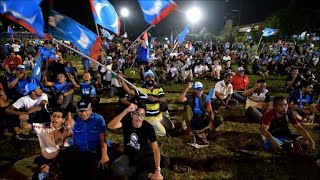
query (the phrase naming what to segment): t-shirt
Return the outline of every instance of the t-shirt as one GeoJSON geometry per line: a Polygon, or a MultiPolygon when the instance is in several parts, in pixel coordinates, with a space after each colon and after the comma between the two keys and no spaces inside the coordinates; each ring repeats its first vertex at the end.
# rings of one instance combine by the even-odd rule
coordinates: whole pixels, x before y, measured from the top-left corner
{"type": "MultiPolygon", "coordinates": [[[[15,87],[16,91],[21,94],[24,94],[25,92],[25,86],[29,83],[36,83],[39,87],[40,85],[40,83],[36,78],[32,77],[28,77],[25,79],[19,79],[15,87]]],[[[9,83],[15,80],[17,78],[14,76],[10,76],[12,77],[9,77],[8,83],[9,83]]]]}
{"type": "Polygon", "coordinates": [[[12,44],[11,47],[12,47],[14,52],[16,52],[16,53],[20,51],[21,46],[17,44],[12,44]]]}
{"type": "Polygon", "coordinates": [[[65,82],[64,84],[54,83],[54,88],[56,93],[61,94],[62,94],[68,91],[72,85],[72,83],[70,82],[65,82]]]}
{"type": "Polygon", "coordinates": [[[67,137],[67,131],[66,131],[64,126],[58,129],[53,128],[49,123],[32,123],[32,128],[34,129],[38,136],[39,142],[41,149],[41,154],[47,159],[51,159],[56,157],[61,147],[67,147],[69,146],[68,141],[64,138],[67,137]]]}
{"type": "Polygon", "coordinates": [[[269,126],[268,132],[269,131],[273,137],[286,137],[291,136],[291,132],[289,128],[289,123],[293,124],[293,125],[298,123],[296,119],[293,117],[293,113],[291,111],[287,111],[289,112],[280,118],[278,120],[277,118],[275,109],[271,109],[264,113],[262,120],[262,124],[269,126]]]}
{"type": "Polygon", "coordinates": [[[244,91],[249,84],[249,79],[247,75],[242,76],[238,75],[234,75],[232,79],[232,83],[231,83],[233,87],[233,90],[244,91]]]}
{"type": "Polygon", "coordinates": [[[263,105],[266,103],[270,102],[271,100],[271,98],[267,89],[265,89],[264,92],[259,93],[259,94],[255,91],[251,94],[252,95],[248,97],[246,101],[246,108],[251,107],[249,106],[257,108],[262,109],[263,105]]]}
{"type": "Polygon", "coordinates": [[[130,115],[126,115],[121,122],[122,122],[123,135],[124,149],[124,154],[128,155],[132,157],[137,154],[143,152],[151,152],[152,150],[150,146],[150,143],[157,141],[155,133],[153,126],[146,121],[142,121],[142,125],[140,128],[136,128],[132,126],[132,120],[130,115]]]}
{"type": "Polygon", "coordinates": [[[300,90],[293,90],[295,91],[291,92],[288,98],[289,101],[292,101],[294,105],[298,105],[300,107],[298,108],[303,108],[305,106],[311,104],[313,104],[313,99],[312,95],[307,94],[303,94],[300,90]]]}
{"type": "MultiPolygon", "coordinates": [[[[300,75],[297,75],[297,76],[294,82],[291,86],[292,87],[295,89],[298,89],[299,81],[300,83],[302,79],[300,75]]],[[[289,75],[286,80],[286,88],[288,86],[287,83],[287,82],[292,80],[293,79],[291,75],[289,75]]]]}
{"type": "Polygon", "coordinates": [[[224,100],[225,99],[226,99],[229,94],[232,95],[233,93],[233,88],[232,84],[226,85],[223,79],[221,82],[220,80],[217,84],[216,82],[215,89],[214,87],[215,92],[213,96],[213,98],[217,99],[216,98],[216,94],[215,93],[217,92],[222,94],[221,98],[224,100]]]}
{"type": "Polygon", "coordinates": [[[94,85],[94,81],[92,81],[88,84],[84,83],[86,82],[81,82],[80,84],[80,88],[79,88],[81,93],[81,97],[83,98],[90,97],[96,97],[97,93],[96,94],[96,89],[94,85]]]}
{"type": "Polygon", "coordinates": [[[14,103],[13,102],[13,107],[17,109],[26,108],[24,109],[29,110],[31,108],[38,106],[41,102],[41,101],[45,100],[47,102],[45,106],[46,110],[48,108],[46,107],[48,102],[48,95],[44,93],[42,93],[42,95],[36,99],[35,100],[31,98],[30,97],[29,95],[25,96],[24,96],[20,98],[14,103]]]}

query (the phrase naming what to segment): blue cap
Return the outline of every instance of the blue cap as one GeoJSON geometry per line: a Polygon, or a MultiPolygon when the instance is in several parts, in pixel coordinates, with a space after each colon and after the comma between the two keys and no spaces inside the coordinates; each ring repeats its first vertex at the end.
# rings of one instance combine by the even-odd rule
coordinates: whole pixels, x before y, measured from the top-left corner
{"type": "Polygon", "coordinates": [[[147,70],[149,71],[145,72],[144,78],[148,77],[149,76],[155,77],[153,76],[155,76],[153,72],[151,70],[147,70]]]}
{"type": "Polygon", "coordinates": [[[29,93],[37,89],[38,88],[40,87],[36,84],[34,83],[29,83],[25,86],[25,90],[24,95],[28,95],[29,93]]]}

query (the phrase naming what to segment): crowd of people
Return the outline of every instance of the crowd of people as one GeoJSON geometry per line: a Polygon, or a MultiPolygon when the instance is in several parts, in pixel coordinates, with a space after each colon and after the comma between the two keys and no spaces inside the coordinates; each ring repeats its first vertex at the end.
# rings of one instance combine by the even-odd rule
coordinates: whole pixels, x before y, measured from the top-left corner
{"type": "MultiPolygon", "coordinates": [[[[42,154],[36,160],[40,168],[39,177],[55,176],[64,179],[81,178],[94,179],[102,174],[97,167],[103,169],[110,167],[117,176],[136,177],[140,179],[162,179],[161,169],[169,166],[170,158],[161,154],[156,137],[163,136],[175,129],[176,122],[171,120],[164,89],[160,85],[181,83],[187,85],[181,91],[178,101],[185,105],[181,117],[182,127],[189,140],[195,143],[208,145],[215,134],[215,129],[223,123],[223,117],[217,114],[222,108],[228,111],[240,106],[244,109],[246,118],[250,121],[261,124],[261,133],[264,149],[269,150],[286,150],[295,154],[312,154],[316,152],[315,142],[301,124],[316,122],[320,114],[319,84],[316,70],[320,67],[319,53],[313,44],[307,43],[298,44],[284,41],[280,43],[262,43],[259,48],[259,56],[252,52],[253,43],[203,42],[186,43],[174,50],[171,44],[155,42],[150,50],[142,40],[129,49],[130,42],[105,42],[98,60],[103,66],[75,54],[64,47],[47,40],[37,45],[30,41],[25,42],[21,41],[1,42],[0,57],[3,75],[1,76],[0,93],[1,124],[0,139],[6,138],[5,133],[6,129],[13,134],[13,138],[18,141],[34,134],[38,136],[42,154]],[[106,129],[122,129],[124,150],[122,155],[111,161],[108,154],[112,143],[106,139],[106,129]],[[100,105],[101,94],[107,94],[109,98],[118,96],[119,100],[114,110],[118,115],[111,120],[106,121],[101,114],[95,112],[95,108],[100,105]],[[287,93],[287,97],[278,96],[274,97],[267,87],[265,76],[283,76],[283,91],[287,93]],[[30,75],[38,56],[42,59],[42,75],[40,79],[30,75]],[[82,60],[84,72],[81,77],[77,69],[67,59],[71,55],[82,60]],[[130,77],[130,72],[124,73],[133,66],[138,66],[140,79],[136,80],[130,77]],[[209,94],[204,93],[203,80],[212,80],[212,88],[209,94]],[[262,76],[255,82],[253,87],[249,87],[251,75],[262,76]],[[289,124],[293,125],[299,134],[293,134],[289,128],[289,124]],[[75,102],[74,94],[79,94],[81,99],[75,102]],[[135,88],[134,82],[143,84],[135,88]],[[195,90],[190,94],[190,89],[195,90]]],[[[320,167],[319,153],[316,158],[320,167]]]]}

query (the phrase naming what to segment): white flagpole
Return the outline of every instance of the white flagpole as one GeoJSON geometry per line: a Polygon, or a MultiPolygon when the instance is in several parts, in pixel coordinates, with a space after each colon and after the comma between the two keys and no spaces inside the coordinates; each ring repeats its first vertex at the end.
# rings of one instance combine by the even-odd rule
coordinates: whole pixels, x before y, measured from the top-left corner
{"type": "MultiPolygon", "coordinates": [[[[92,61],[103,67],[115,75],[119,75],[117,73],[111,70],[107,69],[107,67],[99,62],[86,55],[75,49],[67,45],[62,42],[59,41],[54,38],[52,40],[56,42],[61,45],[62,45],[67,48],[74,51],[75,52],[92,61]]],[[[141,91],[134,85],[128,81],[124,78],[122,77],[118,77],[121,78],[123,80],[128,84],[134,88],[142,94],[142,95],[147,96],[146,94],[141,91]]]]}
{"type": "Polygon", "coordinates": [[[263,34],[262,34],[258,43],[257,51],[256,51],[255,55],[257,55],[261,41],[262,40],[263,34]]]}

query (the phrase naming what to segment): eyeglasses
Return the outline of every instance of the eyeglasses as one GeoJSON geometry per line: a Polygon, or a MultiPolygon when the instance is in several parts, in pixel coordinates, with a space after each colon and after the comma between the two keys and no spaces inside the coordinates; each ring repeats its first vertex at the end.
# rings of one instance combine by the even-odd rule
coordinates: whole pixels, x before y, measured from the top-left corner
{"type": "Polygon", "coordinates": [[[63,117],[58,115],[52,114],[51,117],[54,118],[61,118],[63,117]]]}
{"type": "Polygon", "coordinates": [[[136,111],[132,112],[133,115],[138,116],[144,118],[145,116],[145,114],[141,114],[136,111]]]}
{"type": "Polygon", "coordinates": [[[202,91],[204,89],[200,87],[199,88],[195,88],[196,91],[202,91]]]}

